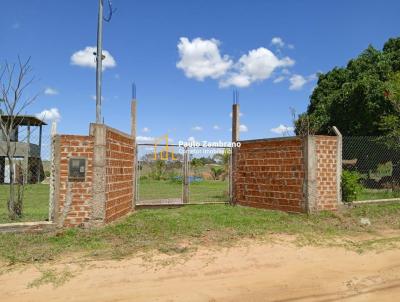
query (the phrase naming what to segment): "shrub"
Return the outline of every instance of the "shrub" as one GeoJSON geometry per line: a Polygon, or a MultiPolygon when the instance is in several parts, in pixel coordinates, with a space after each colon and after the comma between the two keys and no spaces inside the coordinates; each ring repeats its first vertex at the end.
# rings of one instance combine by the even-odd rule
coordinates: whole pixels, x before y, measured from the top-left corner
{"type": "Polygon", "coordinates": [[[357,199],[358,194],[360,194],[362,190],[363,187],[360,183],[361,176],[358,172],[352,171],[344,170],[342,174],[342,185],[341,183],[342,191],[342,198],[343,202],[351,202],[357,199]]]}

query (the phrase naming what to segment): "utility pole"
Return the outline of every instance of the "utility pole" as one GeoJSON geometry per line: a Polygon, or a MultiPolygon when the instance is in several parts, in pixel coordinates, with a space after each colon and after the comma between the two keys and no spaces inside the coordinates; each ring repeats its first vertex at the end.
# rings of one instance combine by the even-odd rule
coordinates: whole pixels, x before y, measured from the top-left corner
{"type": "Polygon", "coordinates": [[[99,124],[102,122],[101,113],[101,93],[102,71],[102,58],[103,60],[102,52],[102,38],[103,16],[103,0],[99,0],[98,22],[97,35],[97,41],[96,64],[96,123],[99,124]]]}

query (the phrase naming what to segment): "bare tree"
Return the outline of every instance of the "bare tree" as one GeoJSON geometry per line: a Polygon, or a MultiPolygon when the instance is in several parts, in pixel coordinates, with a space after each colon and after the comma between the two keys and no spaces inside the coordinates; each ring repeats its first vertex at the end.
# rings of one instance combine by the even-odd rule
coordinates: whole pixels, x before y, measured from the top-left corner
{"type": "Polygon", "coordinates": [[[34,82],[34,77],[30,76],[32,69],[30,65],[30,57],[23,63],[18,56],[18,63],[9,64],[7,61],[0,70],[0,86],[1,92],[0,96],[1,100],[0,105],[0,134],[2,137],[2,141],[0,145],[1,150],[7,159],[9,164],[10,177],[9,190],[9,197],[7,201],[7,206],[10,219],[14,220],[22,216],[23,196],[23,185],[27,177],[26,173],[16,179],[15,154],[17,147],[15,136],[18,127],[23,121],[20,116],[36,99],[39,95],[25,97],[26,89],[34,82]]]}

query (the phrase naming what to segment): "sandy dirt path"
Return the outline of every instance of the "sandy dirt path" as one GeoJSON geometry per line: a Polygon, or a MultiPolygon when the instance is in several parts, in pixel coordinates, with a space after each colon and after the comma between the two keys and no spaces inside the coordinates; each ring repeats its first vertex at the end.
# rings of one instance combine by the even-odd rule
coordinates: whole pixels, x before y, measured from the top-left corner
{"type": "Polygon", "coordinates": [[[42,275],[35,266],[0,275],[0,301],[41,301],[209,301],[364,301],[400,301],[400,250],[392,250],[379,253],[369,252],[360,255],[354,252],[338,248],[298,247],[288,244],[253,244],[215,250],[200,250],[193,256],[187,259],[167,256],[157,257],[151,264],[139,258],[116,261],[96,261],[86,264],[83,268],[75,264],[57,264],[54,268],[73,271],[75,276],[61,286],[55,288],[50,284],[45,284],[38,287],[29,288],[28,284],[42,275]]]}

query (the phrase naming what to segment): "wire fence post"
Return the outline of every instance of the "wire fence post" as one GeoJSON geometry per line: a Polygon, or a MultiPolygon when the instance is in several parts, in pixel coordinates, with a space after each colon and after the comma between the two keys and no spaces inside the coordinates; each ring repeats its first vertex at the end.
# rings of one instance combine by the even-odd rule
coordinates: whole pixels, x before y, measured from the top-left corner
{"type": "Polygon", "coordinates": [[[189,150],[188,147],[185,147],[184,149],[183,168],[183,203],[188,203],[189,201],[189,153],[188,155],[189,150]]]}

